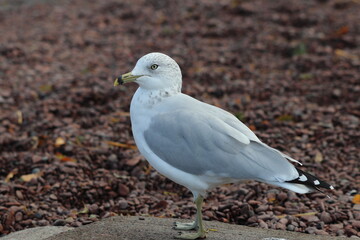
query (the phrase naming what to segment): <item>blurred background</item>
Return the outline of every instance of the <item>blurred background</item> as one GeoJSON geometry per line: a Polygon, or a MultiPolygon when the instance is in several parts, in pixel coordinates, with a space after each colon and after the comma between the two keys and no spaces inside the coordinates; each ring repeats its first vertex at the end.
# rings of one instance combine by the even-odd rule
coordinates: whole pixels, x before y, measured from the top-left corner
{"type": "Polygon", "coordinates": [[[328,193],[331,198],[321,193],[302,195],[257,182],[223,186],[210,192],[203,209],[205,219],[253,226],[327,235],[360,236],[360,176],[359,172],[360,146],[360,67],[360,2],[356,0],[308,0],[304,1],[226,0],[215,1],[115,0],[104,1],[96,0],[0,0],[0,236],[29,227],[51,225],[76,227],[116,215],[147,215],[160,217],[191,218],[195,211],[191,193],[157,173],[136,150],[132,136],[129,115],[130,100],[137,86],[129,85],[113,88],[114,77],[132,70],[138,58],[150,52],[157,51],[170,55],[178,62],[183,72],[183,92],[206,102],[230,111],[253,130],[266,143],[301,161],[306,169],[334,185],[336,190],[328,193]]]}

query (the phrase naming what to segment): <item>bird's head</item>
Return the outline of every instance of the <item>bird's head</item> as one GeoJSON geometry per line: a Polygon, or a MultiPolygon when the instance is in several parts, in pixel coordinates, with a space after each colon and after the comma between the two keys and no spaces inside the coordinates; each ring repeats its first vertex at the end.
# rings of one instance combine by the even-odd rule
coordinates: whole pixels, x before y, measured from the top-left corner
{"type": "Polygon", "coordinates": [[[160,90],[164,89],[171,88],[181,89],[182,81],[182,76],[180,68],[176,61],[170,57],[164,54],[155,52],[143,56],[137,61],[136,65],[132,71],[128,73],[122,75],[115,80],[114,85],[124,84],[130,82],[134,82],[138,83],[141,88],[152,90],[160,90]]]}

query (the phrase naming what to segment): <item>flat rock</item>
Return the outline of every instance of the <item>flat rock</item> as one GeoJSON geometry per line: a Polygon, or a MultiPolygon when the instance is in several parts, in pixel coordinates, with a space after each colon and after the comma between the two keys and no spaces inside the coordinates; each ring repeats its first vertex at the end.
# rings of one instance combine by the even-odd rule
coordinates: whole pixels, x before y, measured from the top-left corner
{"type": "Polygon", "coordinates": [[[73,228],[61,226],[48,226],[44,227],[39,227],[31,228],[12,233],[6,236],[1,238],[1,240],[42,240],[57,234],[71,230],[73,228]]]}
{"type": "MultiPolygon", "coordinates": [[[[140,240],[147,239],[151,240],[166,239],[173,239],[180,231],[172,229],[173,223],[175,221],[179,221],[179,219],[165,218],[141,217],[118,217],[112,217],[88,225],[82,226],[73,230],[60,233],[45,239],[48,240],[82,240],[95,239],[110,240],[123,239],[140,240]]],[[[299,240],[339,240],[344,238],[336,237],[320,236],[294,232],[257,228],[231,224],[222,223],[214,221],[205,221],[206,228],[211,229],[207,235],[207,239],[231,240],[274,239],[299,240]]]]}

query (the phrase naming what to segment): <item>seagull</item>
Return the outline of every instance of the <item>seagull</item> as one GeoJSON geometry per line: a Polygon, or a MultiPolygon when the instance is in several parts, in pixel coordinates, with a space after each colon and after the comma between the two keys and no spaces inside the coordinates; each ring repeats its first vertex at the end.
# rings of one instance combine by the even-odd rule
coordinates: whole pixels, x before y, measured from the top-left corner
{"type": "Polygon", "coordinates": [[[170,57],[161,53],[154,52],[145,55],[138,60],[133,70],[115,79],[114,86],[127,83],[134,82],[139,85],[131,101],[130,112],[133,136],[139,151],[158,172],[177,183],[189,189],[193,194],[197,210],[195,221],[190,223],[174,223],[174,228],[180,230],[198,230],[194,232],[182,232],[175,238],[186,239],[192,239],[205,238],[207,231],[203,225],[201,208],[207,191],[222,184],[240,182],[246,180],[254,180],[281,187],[300,193],[308,193],[316,190],[322,191],[318,188],[334,189],[334,187],[309,173],[302,171],[288,161],[300,163],[296,160],[264,143],[244,124],[232,114],[220,108],[200,101],[181,92],[182,82],[182,75],[179,65],[170,57]]]}

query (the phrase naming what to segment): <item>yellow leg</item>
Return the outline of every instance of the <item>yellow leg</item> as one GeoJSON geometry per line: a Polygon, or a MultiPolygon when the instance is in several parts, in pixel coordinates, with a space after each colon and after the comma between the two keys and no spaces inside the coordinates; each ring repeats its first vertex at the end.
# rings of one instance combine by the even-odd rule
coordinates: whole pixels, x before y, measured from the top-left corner
{"type": "MultiPolygon", "coordinates": [[[[188,224],[185,227],[184,225],[182,230],[198,229],[196,233],[180,233],[180,235],[175,237],[175,238],[182,239],[193,239],[206,238],[206,231],[205,231],[202,219],[202,209],[203,199],[200,195],[196,198],[195,202],[197,210],[196,217],[196,219],[194,223],[188,224]]],[[[180,228],[183,227],[179,225],[180,228]]],[[[179,228],[175,228],[178,229],[180,229],[179,228]]]]}

